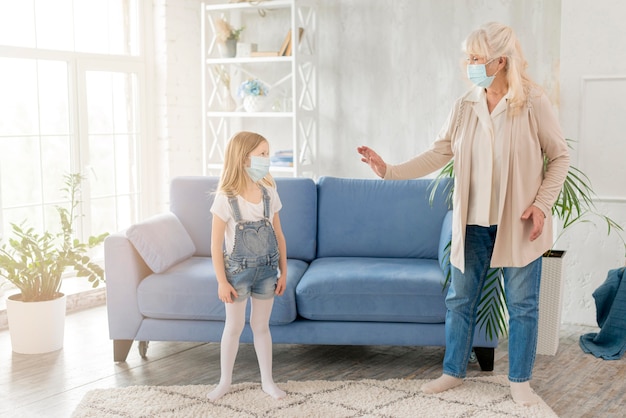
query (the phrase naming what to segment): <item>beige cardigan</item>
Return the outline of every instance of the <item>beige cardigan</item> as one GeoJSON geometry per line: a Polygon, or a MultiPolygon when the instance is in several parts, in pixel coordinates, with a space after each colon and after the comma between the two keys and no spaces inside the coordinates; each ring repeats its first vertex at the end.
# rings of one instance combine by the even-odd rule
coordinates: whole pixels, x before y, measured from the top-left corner
{"type": "MultiPolygon", "coordinates": [[[[537,90],[531,94],[526,106],[516,115],[507,117],[506,127],[507,137],[498,140],[504,140],[501,173],[501,185],[497,235],[491,261],[491,267],[523,267],[539,257],[552,246],[552,222],[551,209],[557,198],[569,168],[569,151],[556,116],[548,99],[544,93],[537,90]],[[537,206],[546,216],[542,234],[534,241],[530,242],[531,220],[521,221],[521,215],[531,205],[537,206]],[[547,171],[543,170],[543,153],[548,158],[547,171]]],[[[454,208],[452,234],[451,263],[463,272],[465,265],[464,248],[465,230],[467,219],[472,142],[479,119],[477,108],[479,100],[484,100],[484,90],[476,87],[456,101],[447,121],[430,149],[408,161],[398,165],[387,165],[385,180],[418,178],[438,170],[454,157],[455,185],[453,201],[454,208]]]]}

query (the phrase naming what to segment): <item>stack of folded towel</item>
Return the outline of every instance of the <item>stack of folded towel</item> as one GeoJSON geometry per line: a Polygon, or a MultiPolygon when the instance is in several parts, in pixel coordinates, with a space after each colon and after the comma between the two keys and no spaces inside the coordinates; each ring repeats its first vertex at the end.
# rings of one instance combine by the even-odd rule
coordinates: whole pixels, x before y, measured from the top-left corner
{"type": "Polygon", "coordinates": [[[278,167],[293,167],[293,150],[282,150],[276,152],[270,159],[271,165],[278,167]]]}

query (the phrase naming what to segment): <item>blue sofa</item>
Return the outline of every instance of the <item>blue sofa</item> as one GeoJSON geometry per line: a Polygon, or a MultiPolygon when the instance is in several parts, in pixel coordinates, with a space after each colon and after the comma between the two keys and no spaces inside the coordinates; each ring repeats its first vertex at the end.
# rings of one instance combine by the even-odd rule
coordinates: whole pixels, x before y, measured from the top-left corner
{"type": "MultiPolygon", "coordinates": [[[[444,323],[446,311],[444,300],[445,248],[451,237],[451,214],[444,195],[439,192],[430,203],[430,180],[391,181],[322,177],[316,182],[306,178],[276,178],[277,188],[283,204],[280,216],[287,244],[288,266],[287,288],[284,295],[276,298],[270,322],[274,343],[297,344],[356,345],[445,346],[444,323]]],[[[182,341],[219,342],[223,328],[224,307],[217,297],[217,285],[210,256],[211,215],[209,210],[218,179],[214,177],[179,177],[172,180],[170,188],[170,213],[158,215],[108,237],[105,242],[105,264],[108,316],[110,337],[114,342],[114,361],[125,361],[133,341],[140,341],[140,354],[145,355],[148,341],[182,341]]],[[[488,340],[483,331],[477,329],[474,338],[474,351],[483,370],[492,370],[496,340],[488,340]]],[[[242,342],[252,342],[252,333],[247,325],[242,336],[242,342]]]]}

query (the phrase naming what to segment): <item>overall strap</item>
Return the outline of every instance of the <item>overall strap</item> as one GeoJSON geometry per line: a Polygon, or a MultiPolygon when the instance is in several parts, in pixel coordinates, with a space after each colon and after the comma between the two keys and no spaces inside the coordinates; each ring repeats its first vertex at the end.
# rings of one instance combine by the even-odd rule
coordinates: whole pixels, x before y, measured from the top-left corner
{"type": "Polygon", "coordinates": [[[237,222],[238,224],[241,220],[241,216],[237,198],[237,196],[228,195],[228,201],[232,209],[236,224],[237,222]]]}
{"type": "Polygon", "coordinates": [[[270,197],[265,187],[264,187],[260,185],[259,186],[263,194],[264,210],[264,217],[269,220],[270,208],[270,197]]]}

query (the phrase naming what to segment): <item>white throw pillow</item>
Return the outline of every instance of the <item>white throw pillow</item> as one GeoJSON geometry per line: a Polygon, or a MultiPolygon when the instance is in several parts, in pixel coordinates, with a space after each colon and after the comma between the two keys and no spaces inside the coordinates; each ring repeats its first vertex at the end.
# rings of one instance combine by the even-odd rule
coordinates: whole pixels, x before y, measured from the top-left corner
{"type": "Polygon", "coordinates": [[[188,233],[178,218],[172,212],[156,215],[132,226],[126,231],[126,235],[150,269],[156,273],[161,273],[180,262],[190,257],[195,253],[196,249],[194,244],[188,233]]]}

